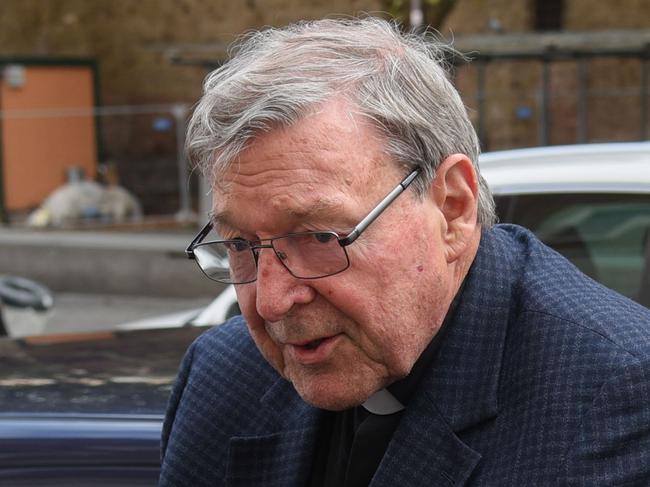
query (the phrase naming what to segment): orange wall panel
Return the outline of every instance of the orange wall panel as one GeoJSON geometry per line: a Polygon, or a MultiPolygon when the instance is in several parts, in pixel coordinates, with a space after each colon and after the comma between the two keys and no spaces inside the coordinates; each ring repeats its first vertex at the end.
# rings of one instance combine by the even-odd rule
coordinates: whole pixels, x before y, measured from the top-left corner
{"type": "Polygon", "coordinates": [[[10,210],[25,210],[37,206],[55,189],[65,182],[65,169],[71,166],[79,166],[90,179],[95,176],[97,154],[95,124],[92,112],[94,105],[94,88],[92,71],[89,67],[25,66],[25,84],[19,88],[12,88],[0,82],[0,108],[3,114],[1,135],[5,209],[10,210]]]}

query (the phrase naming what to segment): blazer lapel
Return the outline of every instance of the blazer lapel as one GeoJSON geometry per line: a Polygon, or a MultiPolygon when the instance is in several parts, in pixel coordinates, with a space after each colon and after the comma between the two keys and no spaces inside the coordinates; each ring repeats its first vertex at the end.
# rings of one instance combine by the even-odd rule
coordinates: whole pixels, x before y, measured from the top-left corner
{"type": "Polygon", "coordinates": [[[463,486],[482,457],[458,439],[444,419],[434,408],[426,414],[409,407],[397,430],[371,483],[371,487],[390,487],[398,485],[430,485],[439,486],[452,485],[463,486]]]}
{"type": "Polygon", "coordinates": [[[280,378],[263,397],[260,403],[260,412],[267,415],[265,429],[274,433],[237,437],[230,439],[226,479],[226,485],[230,487],[257,486],[271,487],[276,486],[305,485],[309,479],[320,414],[319,410],[308,405],[301,400],[290,383],[280,378]]]}
{"type": "Polygon", "coordinates": [[[511,296],[513,291],[516,263],[502,264],[507,251],[489,231],[482,235],[481,246],[463,287],[459,303],[452,318],[445,326],[444,336],[436,357],[411,400],[372,482],[373,487],[401,485],[465,485],[480,462],[482,456],[462,440],[470,438],[476,427],[481,427],[497,416],[499,379],[508,325],[511,314],[511,296]]]}

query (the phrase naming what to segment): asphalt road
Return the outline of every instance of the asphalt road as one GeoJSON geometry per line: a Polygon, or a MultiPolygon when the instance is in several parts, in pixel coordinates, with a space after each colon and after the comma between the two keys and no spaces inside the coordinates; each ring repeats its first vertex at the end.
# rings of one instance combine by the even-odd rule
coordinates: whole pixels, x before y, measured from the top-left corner
{"type": "Polygon", "coordinates": [[[54,308],[46,314],[37,314],[31,311],[4,310],[3,314],[5,321],[12,320],[13,324],[19,321],[27,326],[44,324],[44,333],[71,333],[91,331],[109,330],[116,325],[145,318],[204,307],[212,301],[208,298],[179,298],[111,295],[60,293],[55,293],[54,298],[54,308]]]}

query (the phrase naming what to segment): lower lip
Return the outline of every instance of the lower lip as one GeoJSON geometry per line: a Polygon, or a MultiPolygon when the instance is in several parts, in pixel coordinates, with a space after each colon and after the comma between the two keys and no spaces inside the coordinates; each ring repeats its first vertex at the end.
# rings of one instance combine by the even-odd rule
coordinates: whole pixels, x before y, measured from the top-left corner
{"type": "Polygon", "coordinates": [[[289,352],[294,360],[304,365],[310,365],[322,362],[328,359],[332,354],[342,336],[339,334],[326,338],[320,343],[318,347],[311,349],[299,346],[289,345],[289,352]]]}

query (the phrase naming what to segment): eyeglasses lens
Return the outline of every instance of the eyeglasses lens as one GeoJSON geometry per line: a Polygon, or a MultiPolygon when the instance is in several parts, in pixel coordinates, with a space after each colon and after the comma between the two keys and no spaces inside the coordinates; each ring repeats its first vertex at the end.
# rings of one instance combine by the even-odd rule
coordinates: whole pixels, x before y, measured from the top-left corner
{"type": "MultiPolygon", "coordinates": [[[[340,272],[350,266],[346,251],[338,242],[338,236],[331,232],[307,232],[309,233],[293,234],[271,240],[275,254],[287,270],[295,277],[309,279],[320,278],[340,272]]],[[[211,279],[226,283],[243,283],[255,281],[257,274],[257,265],[254,253],[259,253],[261,249],[245,241],[234,240],[223,242],[209,242],[196,246],[194,250],[195,257],[203,272],[211,279]]]]}
{"type": "Polygon", "coordinates": [[[291,235],[273,240],[273,245],[277,255],[285,266],[295,277],[308,279],[322,277],[337,273],[347,268],[349,263],[345,249],[339,244],[337,235],[329,232],[318,232],[291,235]]]}

